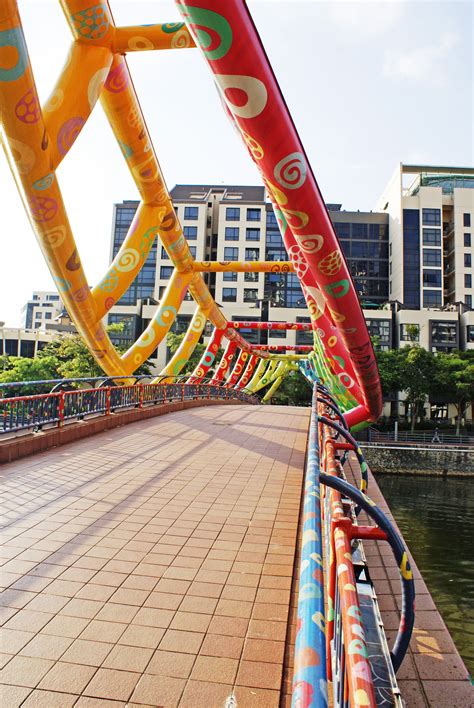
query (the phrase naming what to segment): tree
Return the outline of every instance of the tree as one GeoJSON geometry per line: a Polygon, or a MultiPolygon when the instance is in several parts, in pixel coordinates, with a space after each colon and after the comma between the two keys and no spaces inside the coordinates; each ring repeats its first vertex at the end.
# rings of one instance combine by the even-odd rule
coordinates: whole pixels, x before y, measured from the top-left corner
{"type": "Polygon", "coordinates": [[[439,353],[436,357],[436,367],[435,384],[434,388],[437,395],[454,404],[456,408],[456,435],[460,435],[460,428],[461,420],[467,407],[474,399],[474,351],[465,351],[467,352],[439,353]]]}
{"type": "MultiPolygon", "coordinates": [[[[271,400],[274,404],[298,406],[307,406],[311,403],[312,393],[311,387],[303,375],[298,371],[292,371],[287,374],[282,383],[271,400]]],[[[264,394],[267,389],[264,389],[263,392],[264,394]]]]}
{"type": "Polygon", "coordinates": [[[421,414],[427,396],[435,390],[435,384],[436,362],[434,354],[416,345],[412,346],[404,347],[398,351],[401,361],[400,371],[401,379],[401,389],[407,393],[407,401],[410,407],[411,421],[411,430],[414,430],[416,419],[421,414]]]}
{"type": "MultiPolygon", "coordinates": [[[[0,374],[0,384],[25,381],[37,381],[54,379],[60,377],[58,371],[58,361],[54,356],[46,355],[44,356],[35,358],[17,357],[12,356],[8,357],[3,357],[3,370],[0,374]]],[[[38,385],[33,384],[30,386],[25,386],[21,388],[21,394],[26,395],[40,392],[38,385]]],[[[16,395],[15,388],[2,389],[3,394],[7,397],[16,395]]],[[[48,392],[51,386],[46,386],[43,392],[48,392]]]]}
{"type": "MultiPolygon", "coordinates": [[[[206,345],[198,343],[195,348],[188,361],[181,372],[181,375],[191,374],[198,364],[206,348],[206,345]]],[[[185,333],[176,334],[170,331],[167,336],[167,346],[172,356],[175,353],[181,344],[185,336],[185,333]]]]}
{"type": "Polygon", "coordinates": [[[399,354],[401,350],[390,350],[388,351],[376,351],[376,355],[383,395],[386,396],[403,390],[403,373],[402,368],[403,354],[399,354]]]}

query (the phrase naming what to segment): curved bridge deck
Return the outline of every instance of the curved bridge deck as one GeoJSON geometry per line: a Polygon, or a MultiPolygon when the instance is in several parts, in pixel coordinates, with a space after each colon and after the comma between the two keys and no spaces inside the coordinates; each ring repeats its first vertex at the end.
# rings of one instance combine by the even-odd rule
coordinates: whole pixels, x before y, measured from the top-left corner
{"type": "MultiPolygon", "coordinates": [[[[5,708],[20,706],[166,706],[222,708],[232,694],[239,708],[290,706],[292,651],[296,629],[292,586],[302,482],[310,408],[217,406],[185,410],[118,428],[3,466],[2,495],[5,508],[0,564],[1,596],[0,704],[5,708]]],[[[399,685],[408,707],[464,708],[473,702],[464,666],[415,566],[418,593],[415,637],[399,673],[399,685]]],[[[376,550],[372,543],[364,542],[389,639],[394,635],[398,620],[398,571],[386,549],[376,550]]],[[[369,493],[381,506],[385,506],[375,481],[371,479],[369,493]]]]}
{"type": "Polygon", "coordinates": [[[3,664],[0,676],[4,708],[21,704],[53,706],[127,704],[170,706],[221,706],[233,692],[239,706],[279,706],[309,413],[309,409],[278,407],[217,407],[191,409],[120,428],[5,466],[3,488],[8,510],[4,532],[2,579],[3,664]]]}

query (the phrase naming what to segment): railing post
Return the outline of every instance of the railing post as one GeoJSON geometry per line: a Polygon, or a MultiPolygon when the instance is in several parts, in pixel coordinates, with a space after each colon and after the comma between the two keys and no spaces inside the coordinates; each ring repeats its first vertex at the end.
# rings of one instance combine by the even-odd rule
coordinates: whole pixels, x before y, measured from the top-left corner
{"type": "Polygon", "coordinates": [[[106,415],[110,415],[111,411],[111,390],[110,386],[106,388],[106,415]]]}
{"type": "Polygon", "coordinates": [[[138,407],[141,408],[143,407],[143,387],[140,383],[139,386],[139,400],[138,407]]]}
{"type": "Polygon", "coordinates": [[[59,395],[58,418],[59,416],[58,427],[61,427],[64,423],[64,415],[65,403],[64,398],[65,392],[61,391],[59,395]]]}
{"type": "Polygon", "coordinates": [[[184,401],[185,397],[185,385],[183,384],[181,384],[181,400],[184,401]]]}

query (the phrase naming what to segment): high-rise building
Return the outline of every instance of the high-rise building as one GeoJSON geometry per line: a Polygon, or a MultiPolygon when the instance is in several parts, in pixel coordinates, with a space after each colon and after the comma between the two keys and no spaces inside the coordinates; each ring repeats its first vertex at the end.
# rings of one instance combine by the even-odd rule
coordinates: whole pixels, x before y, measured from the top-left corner
{"type": "Polygon", "coordinates": [[[474,176],[474,168],[465,168],[399,164],[377,204],[377,210],[389,216],[390,280],[390,300],[397,300],[412,309],[436,308],[462,303],[468,307],[473,307],[473,284],[474,176]]]}
{"type": "MultiPolygon", "coordinates": [[[[327,205],[363,307],[370,332],[385,349],[415,341],[435,351],[474,346],[474,318],[469,283],[473,276],[471,234],[467,225],[474,216],[474,171],[449,168],[419,168],[401,165],[385,191],[376,211],[344,211],[339,203],[327,205]],[[412,182],[408,188],[401,185],[408,174],[412,182]]],[[[266,198],[264,187],[219,185],[177,185],[170,194],[194,258],[200,261],[284,261],[288,258],[271,205],[266,198]]],[[[230,321],[309,321],[302,291],[295,273],[228,273],[204,273],[208,286],[230,321]]],[[[144,330],[171,277],[173,267],[162,244],[155,242],[142,272],[109,314],[109,322],[124,322],[124,330],[111,335],[116,343],[127,346],[144,330]]],[[[252,343],[287,344],[311,343],[311,332],[242,330],[242,334],[252,343]]],[[[115,206],[111,258],[117,253],[133,219],[139,202],[126,201],[115,206]]],[[[196,307],[189,295],[182,304],[173,328],[176,333],[185,331],[196,307]]],[[[161,368],[167,360],[166,343],[162,343],[155,353],[157,369],[161,368]]]]}
{"type": "Polygon", "coordinates": [[[64,308],[64,306],[57,292],[39,291],[34,291],[30,300],[22,307],[23,325],[25,329],[45,330],[48,324],[50,324],[60,315],[64,308]]]}

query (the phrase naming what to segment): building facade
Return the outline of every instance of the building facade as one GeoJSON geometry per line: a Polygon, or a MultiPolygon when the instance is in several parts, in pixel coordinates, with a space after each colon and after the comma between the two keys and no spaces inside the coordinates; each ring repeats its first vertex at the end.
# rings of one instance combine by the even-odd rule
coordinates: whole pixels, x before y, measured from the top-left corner
{"type": "MultiPolygon", "coordinates": [[[[363,307],[369,330],[384,350],[415,342],[433,351],[447,351],[457,348],[474,348],[474,316],[470,283],[473,277],[470,223],[474,216],[474,170],[468,169],[400,165],[380,199],[375,211],[344,211],[339,203],[327,205],[363,307]]],[[[288,259],[273,211],[262,186],[177,185],[171,192],[175,209],[194,257],[200,261],[283,261],[288,259]]],[[[295,273],[204,273],[204,279],[229,320],[286,321],[309,322],[302,291],[295,273]]],[[[144,268],[133,285],[109,313],[109,322],[124,322],[123,332],[111,334],[116,342],[127,347],[145,329],[171,277],[173,266],[161,244],[155,242],[144,268]]],[[[311,332],[242,330],[242,334],[252,343],[271,344],[311,344],[311,332]]],[[[139,202],[126,201],[115,205],[110,259],[115,256],[126,235],[139,202]]],[[[185,332],[195,308],[190,298],[184,301],[172,331],[185,332]]],[[[155,352],[152,362],[159,370],[169,357],[165,342],[155,352]]]]}
{"type": "Polygon", "coordinates": [[[41,291],[34,291],[31,298],[24,306],[22,310],[23,327],[26,329],[45,330],[48,324],[50,324],[60,315],[64,308],[63,304],[60,297],[57,292],[41,291]]]}
{"type": "Polygon", "coordinates": [[[438,167],[399,164],[377,204],[377,210],[389,216],[389,299],[401,302],[404,306],[415,310],[448,307],[460,302],[472,309],[474,292],[473,288],[474,168],[438,167]]]}

